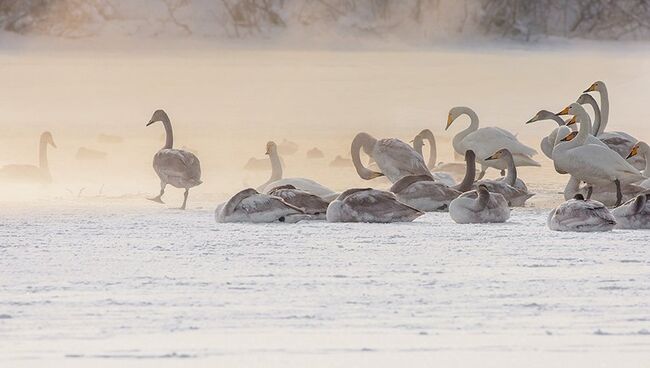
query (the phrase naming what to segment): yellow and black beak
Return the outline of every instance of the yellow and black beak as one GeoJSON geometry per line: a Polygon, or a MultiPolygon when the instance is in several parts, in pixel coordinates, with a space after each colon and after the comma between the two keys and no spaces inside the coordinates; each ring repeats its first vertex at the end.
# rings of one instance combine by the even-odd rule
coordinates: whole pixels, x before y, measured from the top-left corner
{"type": "Polygon", "coordinates": [[[572,132],[562,139],[561,141],[570,141],[574,139],[577,135],[578,133],[579,132],[575,131],[573,132],[572,132]]]}
{"type": "Polygon", "coordinates": [[[268,148],[265,153],[265,155],[269,155],[270,154],[270,150],[268,148]]]}
{"type": "Polygon", "coordinates": [[[583,91],[583,93],[585,93],[592,92],[596,90],[596,85],[595,83],[591,85],[587,90],[583,91]]]}
{"type": "Polygon", "coordinates": [[[576,124],[577,120],[576,116],[573,116],[572,118],[567,121],[566,122],[566,126],[570,126],[576,124]]]}
{"type": "Polygon", "coordinates": [[[446,130],[450,127],[454,120],[455,119],[453,119],[451,114],[449,114],[448,117],[446,126],[445,130],[446,130]]]}
{"type": "Polygon", "coordinates": [[[639,147],[638,145],[634,145],[632,149],[628,156],[625,158],[628,159],[637,155],[638,153],[639,147]]]}
{"type": "Polygon", "coordinates": [[[538,120],[538,116],[537,115],[535,116],[529,120],[525,122],[525,124],[529,124],[534,122],[538,120]]]}
{"type": "Polygon", "coordinates": [[[496,153],[494,154],[489,157],[485,159],[485,161],[490,160],[495,160],[499,158],[499,157],[498,153],[496,153]]]}
{"type": "Polygon", "coordinates": [[[558,116],[567,115],[569,114],[569,108],[568,106],[566,107],[561,111],[555,114],[556,115],[558,116]]]}

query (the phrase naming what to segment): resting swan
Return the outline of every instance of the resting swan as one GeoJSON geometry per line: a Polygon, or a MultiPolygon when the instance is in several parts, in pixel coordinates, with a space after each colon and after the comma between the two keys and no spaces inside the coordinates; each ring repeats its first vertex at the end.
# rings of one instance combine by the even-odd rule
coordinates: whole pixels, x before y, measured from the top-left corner
{"type": "Polygon", "coordinates": [[[500,193],[490,193],[488,189],[485,185],[479,185],[476,190],[464,193],[450,203],[449,209],[449,213],[452,219],[457,223],[463,224],[472,223],[498,223],[507,221],[510,216],[510,209],[506,200],[500,193]]]}
{"type": "Polygon", "coordinates": [[[41,134],[39,144],[39,165],[7,165],[1,168],[0,169],[0,177],[8,181],[42,183],[45,184],[51,183],[52,179],[49,167],[47,155],[47,146],[50,145],[55,148],[57,147],[54,142],[51,133],[46,131],[41,134]]]}
{"type": "Polygon", "coordinates": [[[470,107],[453,107],[449,112],[445,130],[447,130],[458,117],[464,114],[468,115],[470,119],[470,126],[456,135],[453,139],[453,146],[456,152],[463,154],[470,149],[474,151],[477,157],[477,161],[481,164],[481,170],[478,179],[483,177],[487,168],[492,167],[501,170],[506,170],[505,163],[497,161],[485,161],[485,159],[500,149],[505,148],[509,149],[513,156],[514,160],[516,166],[539,166],[541,165],[530,157],[538,153],[533,149],[523,144],[511,133],[503,129],[496,127],[489,127],[479,128],[479,120],[477,115],[470,107]]]}
{"type": "Polygon", "coordinates": [[[585,199],[582,194],[576,194],[574,198],[565,202],[550,212],[547,221],[547,225],[550,230],[557,231],[591,232],[608,231],[612,230],[616,224],[616,220],[604,204],[593,200],[585,199]]]}
{"type": "Polygon", "coordinates": [[[304,213],[301,209],[287,203],[279,197],[265,194],[261,194],[254,189],[248,188],[236,194],[226,202],[219,205],[215,212],[215,218],[218,223],[247,222],[258,223],[284,222],[291,223],[310,218],[310,216],[304,213]]]}
{"type": "Polygon", "coordinates": [[[642,194],[620,206],[612,210],[612,213],[616,220],[616,228],[623,229],[650,229],[650,194],[642,194]]]}
{"type": "MultiPolygon", "coordinates": [[[[632,147],[631,152],[628,154],[627,159],[640,156],[644,158],[645,162],[645,167],[642,173],[646,178],[650,177],[650,148],[647,143],[640,141],[632,147]]],[[[640,186],[650,190],[650,179],[646,179],[639,183],[640,186]]]]}
{"type": "Polygon", "coordinates": [[[429,170],[426,165],[422,156],[415,151],[411,146],[397,139],[392,138],[379,140],[366,133],[363,132],[356,135],[351,144],[351,152],[353,163],[358,174],[362,179],[369,180],[385,175],[393,184],[403,177],[409,175],[431,175],[429,170]],[[375,161],[378,167],[381,172],[376,172],[364,167],[361,161],[360,153],[361,149],[375,161]]]}
{"type": "Polygon", "coordinates": [[[496,180],[484,179],[477,182],[476,185],[485,185],[491,193],[498,193],[504,196],[510,206],[515,207],[523,207],[528,199],[535,195],[534,193],[529,193],[526,186],[521,180],[518,186],[517,183],[517,172],[512,155],[507,149],[502,149],[485,159],[486,161],[493,160],[501,160],[505,161],[507,168],[507,175],[503,178],[496,180]]]}
{"type": "Polygon", "coordinates": [[[433,178],[437,181],[448,186],[452,186],[456,185],[456,181],[454,175],[462,176],[465,172],[465,166],[461,163],[443,163],[437,164],[437,148],[435,138],[432,132],[428,129],[424,129],[414,137],[413,142],[412,140],[414,150],[424,158],[423,152],[424,140],[429,141],[430,146],[429,153],[429,157],[426,165],[429,169],[433,178]]]}
{"type": "Polygon", "coordinates": [[[394,194],[384,191],[377,190],[370,188],[363,189],[349,189],[340,194],[338,198],[330,203],[327,212],[327,222],[356,222],[379,223],[402,222],[410,222],[424,214],[424,213],[397,200],[394,194]]]}
{"type": "Polygon", "coordinates": [[[311,216],[311,219],[316,220],[323,220],[326,218],[326,214],[329,202],[318,196],[296,188],[292,185],[283,185],[270,190],[269,194],[283,199],[287,203],[302,210],[302,211],[311,216]]]}
{"type": "Polygon", "coordinates": [[[589,116],[579,103],[573,103],[557,114],[564,115],[568,114],[575,115],[580,125],[579,132],[576,137],[568,141],[565,137],[557,144],[553,151],[553,159],[556,171],[562,174],[569,173],[578,180],[586,182],[590,187],[611,185],[612,181],[616,186],[617,200],[615,205],[618,206],[622,202],[621,184],[634,183],[642,180],[643,176],[623,158],[609,148],[593,144],[585,144],[591,128],[591,122],[589,116]]]}
{"type": "Polygon", "coordinates": [[[162,122],[166,133],[166,141],[165,146],[154,155],[153,164],[154,169],[161,181],[161,187],[159,195],[149,199],[156,202],[163,203],[162,199],[167,183],[177,188],[185,188],[183,203],[181,209],[185,209],[190,187],[191,188],[201,184],[201,171],[199,159],[193,154],[186,151],[173,148],[173,135],[171,122],[167,114],[162,110],[156,110],[149,122],[145,125],[148,126],[158,121],[162,122]]]}
{"type": "Polygon", "coordinates": [[[411,206],[421,211],[441,211],[448,210],[450,202],[466,191],[471,189],[476,174],[475,165],[475,155],[473,151],[469,150],[465,154],[466,164],[466,172],[465,177],[461,183],[457,186],[451,187],[436,181],[428,175],[405,176],[394,184],[390,189],[396,196],[398,200],[411,206]]]}
{"type": "Polygon", "coordinates": [[[329,202],[337,197],[338,193],[310,179],[304,178],[283,178],[283,170],[280,158],[278,152],[278,148],[275,142],[269,141],[266,145],[266,155],[268,155],[271,163],[272,171],[270,179],[265,183],[258,187],[257,190],[263,193],[269,193],[271,189],[281,186],[290,185],[296,188],[318,196],[329,202]]]}

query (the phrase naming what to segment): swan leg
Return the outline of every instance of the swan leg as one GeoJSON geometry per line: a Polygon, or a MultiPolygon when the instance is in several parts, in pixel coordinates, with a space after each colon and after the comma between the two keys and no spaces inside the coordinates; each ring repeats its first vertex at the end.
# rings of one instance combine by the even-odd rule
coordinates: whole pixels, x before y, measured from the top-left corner
{"type": "Polygon", "coordinates": [[[593,192],[593,186],[589,185],[591,186],[588,186],[587,194],[586,198],[588,201],[591,197],[593,192]]]}
{"type": "Polygon", "coordinates": [[[621,202],[622,204],[622,199],[621,184],[619,180],[617,178],[614,182],[616,186],[616,190],[617,200],[615,206],[616,207],[620,206],[621,202]]]}
{"type": "Polygon", "coordinates": [[[180,209],[185,210],[186,208],[186,204],[189,192],[189,189],[186,189],[184,193],[184,200],[182,205],[180,209]]]}
{"type": "Polygon", "coordinates": [[[147,198],[150,200],[159,203],[164,204],[164,203],[161,198],[163,196],[166,185],[165,183],[161,182],[161,187],[159,195],[153,198],[147,198]]]}

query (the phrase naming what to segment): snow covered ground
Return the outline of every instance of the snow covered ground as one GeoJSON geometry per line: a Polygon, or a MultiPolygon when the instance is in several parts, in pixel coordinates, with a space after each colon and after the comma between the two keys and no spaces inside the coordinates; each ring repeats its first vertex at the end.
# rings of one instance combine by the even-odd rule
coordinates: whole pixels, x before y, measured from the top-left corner
{"type": "Polygon", "coordinates": [[[614,366],[645,367],[650,357],[650,248],[648,231],[616,231],[605,234],[568,234],[551,232],[545,228],[546,209],[533,208],[517,209],[508,223],[496,225],[455,225],[445,213],[430,214],[411,224],[330,224],[322,222],[265,225],[215,224],[212,203],[183,212],[139,201],[49,202],[41,205],[5,204],[0,213],[0,365],[7,367],[55,365],[76,366],[263,366],[435,366],[614,366]]]}

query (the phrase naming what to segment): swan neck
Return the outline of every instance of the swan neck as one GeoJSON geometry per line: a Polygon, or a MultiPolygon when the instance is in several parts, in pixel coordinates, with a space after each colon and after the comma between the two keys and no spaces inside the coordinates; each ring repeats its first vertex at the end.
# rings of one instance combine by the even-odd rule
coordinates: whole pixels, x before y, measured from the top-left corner
{"type": "Polygon", "coordinates": [[[39,145],[39,167],[40,169],[45,171],[49,171],[49,165],[47,155],[47,147],[48,143],[45,137],[41,137],[39,145]]]}
{"type": "Polygon", "coordinates": [[[168,117],[165,117],[162,121],[164,128],[165,128],[166,138],[165,147],[164,145],[163,149],[172,149],[173,147],[173,132],[171,123],[168,117]]]}
{"type": "MultiPolygon", "coordinates": [[[[427,165],[430,170],[436,166],[437,156],[437,149],[435,137],[431,131],[427,129],[421,133],[422,139],[426,139],[430,143],[429,150],[430,148],[429,155],[428,163],[427,165]]],[[[420,153],[422,156],[422,149],[420,149],[420,153]]]]}
{"type": "Polygon", "coordinates": [[[478,116],[472,109],[468,108],[463,108],[461,113],[469,116],[470,120],[470,125],[464,130],[456,134],[456,135],[453,139],[452,143],[456,151],[460,154],[465,154],[461,150],[459,144],[466,136],[475,131],[478,130],[479,124],[479,120],[478,116]]]}
{"type": "Polygon", "coordinates": [[[573,143],[570,147],[575,147],[579,146],[584,145],[591,131],[591,121],[589,115],[583,110],[579,111],[578,120],[580,125],[578,135],[572,140],[568,143],[573,143]]]}
{"type": "Polygon", "coordinates": [[[474,156],[466,158],[466,172],[464,177],[461,183],[454,188],[461,192],[465,192],[470,190],[475,180],[476,172],[476,164],[474,156]]]}
{"type": "Polygon", "coordinates": [[[282,179],[283,175],[283,170],[280,158],[276,148],[269,153],[269,157],[271,162],[271,176],[268,183],[282,179]]]}
{"type": "Polygon", "coordinates": [[[597,136],[601,133],[602,119],[601,110],[595,100],[591,99],[588,102],[594,111],[594,120],[593,125],[591,130],[593,135],[597,136]]]}
{"type": "Polygon", "coordinates": [[[507,174],[504,180],[505,180],[507,184],[514,187],[516,182],[517,176],[517,171],[512,154],[508,151],[505,155],[504,159],[506,160],[507,170],[507,174]]]}
{"type": "Polygon", "coordinates": [[[609,102],[608,93],[607,89],[605,85],[601,83],[599,88],[600,96],[600,119],[597,134],[598,135],[602,134],[605,130],[608,122],[609,112],[609,102]]]}
{"type": "Polygon", "coordinates": [[[363,147],[365,152],[372,152],[372,149],[378,140],[366,133],[359,133],[352,142],[351,147],[351,157],[356,170],[359,176],[364,179],[369,180],[376,177],[376,173],[366,168],[361,161],[360,152],[363,147]]]}

